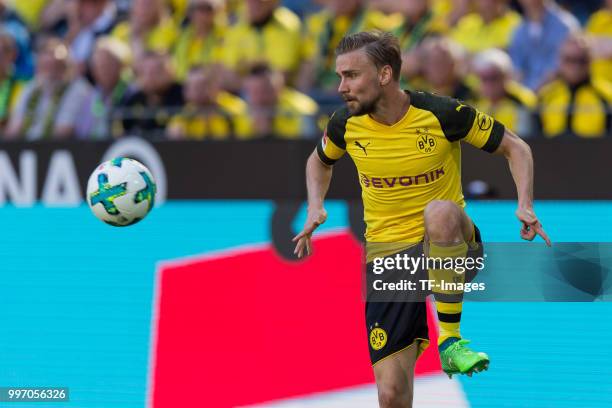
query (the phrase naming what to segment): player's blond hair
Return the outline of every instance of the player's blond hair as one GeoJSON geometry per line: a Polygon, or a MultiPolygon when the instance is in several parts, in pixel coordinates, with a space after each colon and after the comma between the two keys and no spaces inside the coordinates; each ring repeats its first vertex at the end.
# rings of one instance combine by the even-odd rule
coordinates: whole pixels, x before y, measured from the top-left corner
{"type": "Polygon", "coordinates": [[[370,32],[361,32],[348,35],[342,38],[335,51],[336,56],[358,50],[363,48],[367,55],[378,68],[388,65],[392,68],[392,76],[395,81],[399,81],[402,61],[401,56],[401,52],[398,39],[392,33],[377,31],[370,32]]]}

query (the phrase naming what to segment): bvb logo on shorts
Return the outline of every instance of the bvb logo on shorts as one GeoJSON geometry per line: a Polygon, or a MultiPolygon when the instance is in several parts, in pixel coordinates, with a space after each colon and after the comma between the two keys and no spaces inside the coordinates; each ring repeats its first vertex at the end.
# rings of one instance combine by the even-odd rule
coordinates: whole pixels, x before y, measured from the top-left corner
{"type": "Polygon", "coordinates": [[[380,350],[386,345],[387,341],[387,334],[385,330],[379,327],[375,327],[370,333],[370,344],[373,350],[380,350]]]}
{"type": "Polygon", "coordinates": [[[428,127],[421,129],[417,129],[416,134],[417,132],[417,139],[416,144],[417,148],[421,153],[425,154],[429,154],[434,152],[436,148],[436,142],[435,138],[430,135],[428,127]]]}

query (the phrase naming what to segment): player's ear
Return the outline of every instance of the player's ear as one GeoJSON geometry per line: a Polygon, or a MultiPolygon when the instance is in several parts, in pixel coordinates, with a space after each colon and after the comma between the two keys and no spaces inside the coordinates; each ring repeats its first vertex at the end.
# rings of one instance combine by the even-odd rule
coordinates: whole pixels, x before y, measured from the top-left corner
{"type": "Polygon", "coordinates": [[[379,76],[379,82],[381,86],[384,86],[389,84],[392,80],[392,70],[391,66],[387,65],[385,65],[380,69],[379,76]]]}

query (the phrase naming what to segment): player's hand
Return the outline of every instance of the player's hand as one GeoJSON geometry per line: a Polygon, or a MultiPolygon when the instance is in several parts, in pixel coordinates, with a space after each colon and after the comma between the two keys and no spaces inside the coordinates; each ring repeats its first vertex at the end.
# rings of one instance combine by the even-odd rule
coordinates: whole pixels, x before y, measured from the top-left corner
{"type": "Polygon", "coordinates": [[[317,227],[325,222],[327,218],[327,213],[324,208],[321,207],[310,210],[309,208],[306,221],[302,231],[292,239],[292,242],[297,242],[294,252],[298,258],[302,258],[304,254],[309,255],[312,253],[312,249],[311,238],[312,234],[317,227]]]}
{"type": "Polygon", "coordinates": [[[520,232],[521,238],[525,240],[532,241],[535,237],[537,235],[541,236],[544,241],[545,241],[547,246],[551,247],[551,242],[547,234],[543,229],[542,225],[537,218],[535,214],[531,208],[518,208],[515,213],[517,217],[522,223],[522,227],[520,232]]]}

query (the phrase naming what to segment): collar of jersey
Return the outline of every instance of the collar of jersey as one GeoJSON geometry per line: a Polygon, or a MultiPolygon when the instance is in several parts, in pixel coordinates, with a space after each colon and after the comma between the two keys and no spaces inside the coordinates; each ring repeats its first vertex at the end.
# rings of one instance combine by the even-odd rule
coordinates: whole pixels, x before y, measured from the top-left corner
{"type": "Polygon", "coordinates": [[[369,114],[365,116],[370,123],[376,127],[382,130],[391,130],[401,126],[405,123],[407,119],[414,109],[413,108],[413,104],[412,102],[413,98],[409,90],[404,90],[410,97],[410,104],[406,112],[400,120],[395,123],[391,125],[386,125],[381,123],[377,121],[372,117],[369,114]]]}

